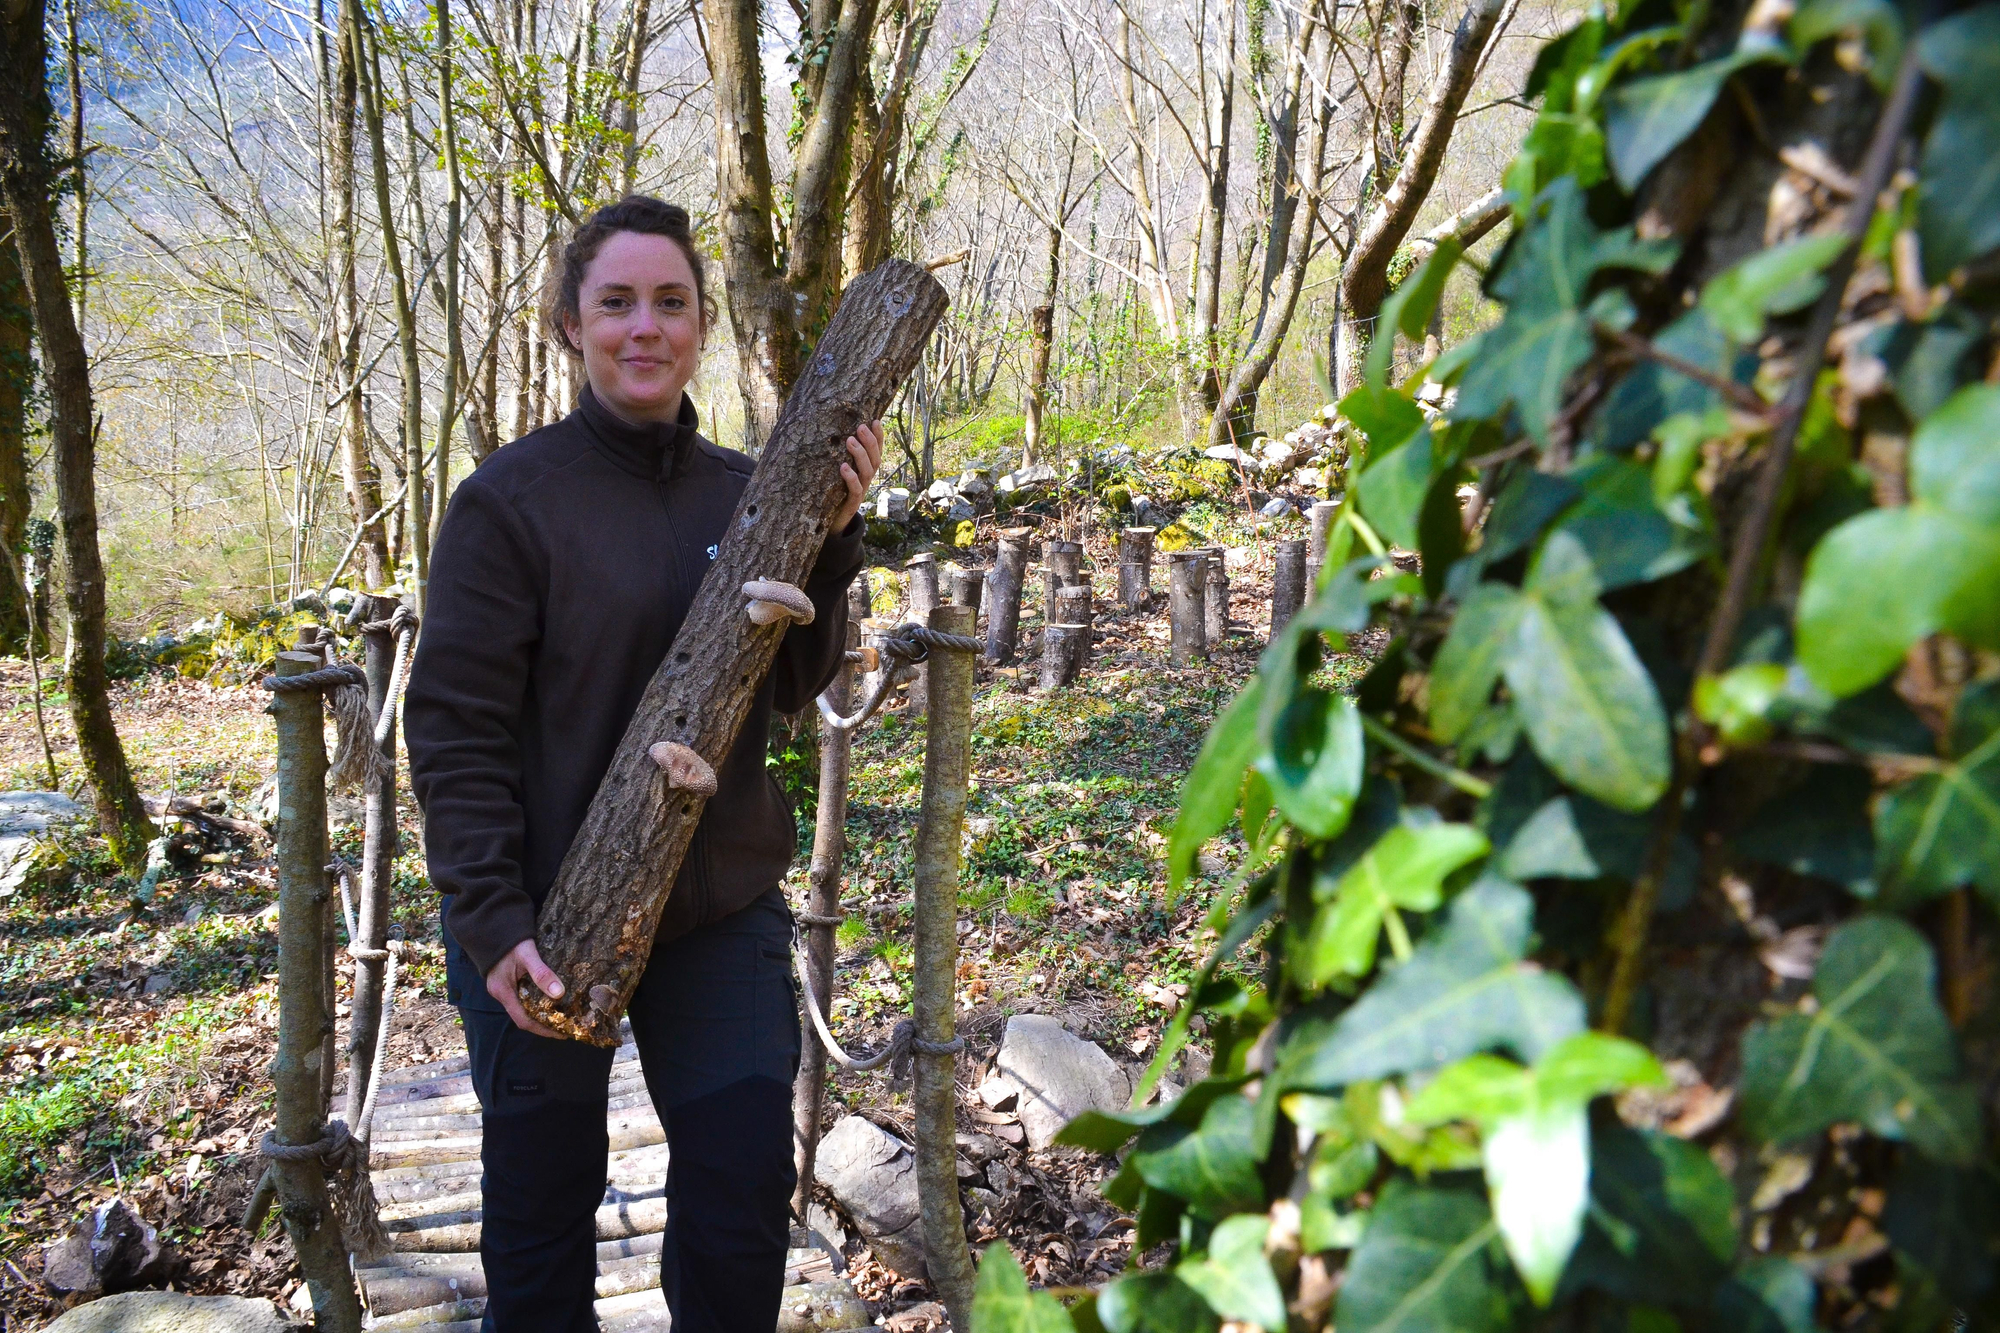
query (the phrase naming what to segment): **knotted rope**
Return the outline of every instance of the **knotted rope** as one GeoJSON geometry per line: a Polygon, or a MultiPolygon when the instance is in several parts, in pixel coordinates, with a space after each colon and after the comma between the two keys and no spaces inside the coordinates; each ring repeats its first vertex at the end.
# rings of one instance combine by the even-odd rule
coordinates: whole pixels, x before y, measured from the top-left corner
{"type": "Polygon", "coordinates": [[[341,788],[362,780],[382,761],[368,741],[373,719],[368,706],[365,671],[352,663],[337,663],[321,669],[292,676],[265,676],[262,687],[273,692],[294,693],[308,691],[323,692],[336,725],[337,745],[325,777],[330,788],[341,788]]]}
{"type": "Polygon", "coordinates": [[[387,632],[395,635],[396,645],[391,677],[382,714],[374,721],[374,738],[378,748],[386,742],[393,728],[407,684],[411,651],[420,622],[416,612],[406,605],[398,604],[393,614],[387,620],[367,622],[362,626],[363,632],[387,632]]]}
{"type": "MultiPolygon", "coordinates": [[[[872,1055],[860,1057],[849,1054],[833,1037],[825,1021],[802,952],[794,947],[793,954],[795,969],[803,989],[806,1008],[823,1048],[841,1067],[856,1072],[866,1072],[889,1066],[892,1083],[908,1082],[914,1053],[938,1056],[954,1056],[966,1048],[962,1035],[940,1044],[918,1037],[914,1020],[905,1019],[898,1022],[887,1046],[872,1055]]],[[[824,918],[813,920],[812,924],[827,924],[824,918]]],[[[802,914],[816,918],[821,914],[802,914]]]]}
{"type": "Polygon", "coordinates": [[[883,671],[877,684],[859,712],[844,716],[822,695],[817,702],[823,721],[839,730],[851,730],[863,724],[878,711],[909,667],[925,662],[934,648],[975,653],[984,652],[984,642],[971,637],[946,633],[913,623],[906,623],[897,627],[875,645],[880,652],[891,659],[891,665],[883,671]]]}
{"type": "Polygon", "coordinates": [[[329,1192],[349,1252],[366,1260],[388,1252],[391,1240],[381,1220],[368,1169],[366,1140],[355,1137],[343,1120],[328,1120],[320,1138],[311,1143],[294,1145],[279,1143],[275,1130],[264,1135],[259,1144],[259,1153],[272,1164],[317,1161],[329,1178],[338,1180],[340,1187],[329,1192]]]}

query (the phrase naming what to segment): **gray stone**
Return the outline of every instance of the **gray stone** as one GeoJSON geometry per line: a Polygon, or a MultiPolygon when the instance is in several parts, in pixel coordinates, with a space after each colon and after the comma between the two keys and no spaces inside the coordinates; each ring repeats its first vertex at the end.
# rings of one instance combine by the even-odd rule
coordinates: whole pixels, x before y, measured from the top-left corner
{"type": "Polygon", "coordinates": [[[37,791],[11,791],[0,794],[0,897],[11,896],[23,886],[34,867],[37,852],[52,827],[85,817],[88,812],[81,805],[59,792],[37,791]]]}
{"type": "Polygon", "coordinates": [[[1282,496],[1272,498],[1264,504],[1259,511],[1260,517],[1268,519],[1279,519],[1292,512],[1294,506],[1282,496]]]}
{"type": "Polygon", "coordinates": [[[1004,474],[995,484],[999,493],[1012,495],[1017,493],[1039,491],[1054,485],[1057,480],[1056,469],[1043,463],[1004,474]]]}
{"type": "Polygon", "coordinates": [[[924,493],[924,498],[936,505],[947,505],[958,496],[958,489],[950,480],[941,479],[934,481],[924,493]]]}
{"type": "Polygon", "coordinates": [[[959,498],[972,506],[979,513],[989,512],[994,506],[995,490],[993,483],[984,476],[973,474],[965,474],[960,477],[956,489],[959,498]]]}
{"type": "Polygon", "coordinates": [[[1124,1109],[1132,1088],[1127,1074],[1098,1046],[1067,1031],[1057,1019],[1042,1015],[1018,1015],[1008,1021],[992,1075],[1018,1090],[1018,1115],[1032,1147],[1045,1148],[1069,1120],[1089,1109],[1110,1111],[1124,1109]]]}
{"type": "Polygon", "coordinates": [[[952,500],[946,512],[946,520],[953,523],[972,521],[977,517],[977,510],[972,502],[961,496],[952,500]]]}
{"type": "Polygon", "coordinates": [[[836,1124],[820,1142],[815,1163],[815,1178],[835,1196],[879,1260],[906,1278],[926,1279],[916,1161],[912,1148],[859,1115],[850,1115],[836,1124]]]}
{"type": "Polygon", "coordinates": [[[119,1292],[164,1283],[175,1265],[174,1247],[160,1240],[156,1229],[120,1199],[114,1198],[97,1206],[82,1220],[74,1233],[43,1248],[43,1281],[58,1294],[92,1297],[107,1292],[119,1292]]]}
{"type": "Polygon", "coordinates": [[[883,489],[876,498],[876,517],[883,522],[904,523],[909,521],[911,493],[905,488],[896,487],[883,489]]]}
{"type": "Polygon", "coordinates": [[[1238,464],[1251,468],[1259,467],[1259,461],[1256,456],[1233,445],[1224,444],[1207,448],[1203,452],[1204,458],[1238,464]]]}
{"type": "Polygon", "coordinates": [[[296,1333],[309,1327],[286,1318],[270,1300],[228,1296],[196,1296],[165,1292],[131,1292],[107,1297],[73,1308],[45,1327],[48,1333],[296,1333]]]}

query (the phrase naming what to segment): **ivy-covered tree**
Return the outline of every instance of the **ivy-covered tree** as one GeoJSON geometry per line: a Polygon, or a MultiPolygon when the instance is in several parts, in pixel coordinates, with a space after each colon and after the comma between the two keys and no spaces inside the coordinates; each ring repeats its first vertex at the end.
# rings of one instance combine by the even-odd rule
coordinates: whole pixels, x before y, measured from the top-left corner
{"type": "Polygon", "coordinates": [[[1220,1324],[1306,1331],[1945,1329],[2000,1320],[1993,913],[2000,908],[2000,286],[2000,5],[1948,11],[1885,0],[1760,0],[1752,7],[1638,1],[1590,13],[1541,55],[1527,91],[1541,111],[1509,173],[1514,232],[1481,280],[1502,317],[1402,386],[1388,381],[1394,330],[1418,338],[1462,252],[1444,243],[1386,303],[1364,382],[1340,406],[1365,441],[1318,589],[1214,728],[1188,780],[1169,862],[1178,890],[1199,847],[1236,822],[1248,852],[1210,917],[1214,949],[1129,1113],[1079,1118],[1066,1140],[1123,1157],[1104,1193],[1131,1214],[1147,1264],[1066,1309],[995,1249],[981,1272],[976,1333],[1212,1333],[1220,1324]],[[1144,1104],[1198,1013],[1214,1046],[1213,1073],[1168,1103],[1144,1104]],[[1352,697],[1330,687],[1321,662],[1371,626],[1391,638],[1352,697]],[[1422,575],[1397,572],[1389,548],[1420,552],[1422,575]]]}

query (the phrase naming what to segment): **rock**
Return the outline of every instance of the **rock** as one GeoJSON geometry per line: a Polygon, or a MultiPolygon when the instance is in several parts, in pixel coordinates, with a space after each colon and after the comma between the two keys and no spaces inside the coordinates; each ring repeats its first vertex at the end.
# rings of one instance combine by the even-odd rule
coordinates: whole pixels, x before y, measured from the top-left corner
{"type": "Polygon", "coordinates": [[[159,1240],[158,1232],[120,1199],[114,1198],[96,1207],[69,1237],[44,1247],[44,1282],[54,1293],[90,1298],[99,1294],[121,1292],[165,1282],[177,1260],[172,1246],[159,1240]]]}
{"type": "Polygon", "coordinates": [[[879,1261],[905,1277],[920,1280],[927,1278],[922,1240],[919,1188],[913,1149],[859,1115],[850,1115],[836,1124],[823,1138],[816,1156],[815,1175],[847,1212],[879,1261]]]}
{"type": "Polygon", "coordinates": [[[11,791],[0,794],[0,897],[12,896],[25,884],[34,867],[37,850],[52,827],[83,818],[88,813],[81,805],[59,792],[41,791],[11,791]]]}
{"type": "Polygon", "coordinates": [[[1203,452],[1203,457],[1253,468],[1261,466],[1256,456],[1233,445],[1224,444],[1207,448],[1203,452]]]}
{"type": "Polygon", "coordinates": [[[1033,1148],[1045,1148],[1069,1120],[1089,1109],[1111,1111],[1123,1109],[1131,1093],[1130,1079],[1100,1047],[1068,1032],[1057,1019],[1042,1015],[1019,1015],[1008,1020],[993,1074],[1019,1092],[1019,1118],[1033,1148]]]}
{"type": "Polygon", "coordinates": [[[995,484],[999,494],[1012,494],[1037,491],[1053,486],[1057,480],[1056,470],[1050,465],[1038,464],[1002,475],[995,484]]]}
{"type": "Polygon", "coordinates": [[[866,1328],[872,1322],[868,1307],[860,1301],[850,1281],[843,1279],[788,1287],[783,1290],[776,1327],[777,1333],[815,1333],[866,1328]]]}
{"type": "Polygon", "coordinates": [[[933,482],[925,491],[923,498],[935,505],[942,506],[949,505],[958,495],[957,487],[950,480],[940,479],[933,482]]]}
{"type": "Polygon", "coordinates": [[[45,1327],[48,1333],[299,1333],[309,1327],[286,1318],[270,1300],[228,1296],[196,1296],[165,1292],[133,1292],[105,1297],[70,1310],[45,1327]]]}
{"type": "Polygon", "coordinates": [[[995,818],[987,816],[970,816],[964,820],[962,832],[964,854],[970,856],[983,851],[991,844],[997,833],[998,822],[995,818]]]}
{"type": "Polygon", "coordinates": [[[877,496],[875,517],[880,521],[901,524],[909,521],[911,493],[907,488],[884,488],[877,496]]]}
{"type": "Polygon", "coordinates": [[[945,513],[945,520],[954,524],[974,521],[977,515],[977,510],[971,501],[962,496],[957,496],[950,501],[945,513]]]}
{"type": "Polygon", "coordinates": [[[172,979],[169,973],[160,972],[151,974],[146,978],[142,992],[143,997],[155,997],[168,992],[172,989],[172,979]]]}
{"type": "Polygon", "coordinates": [[[812,1243],[828,1249],[835,1257],[836,1271],[843,1271],[839,1252],[845,1249],[847,1238],[846,1232],[835,1214],[817,1201],[808,1204],[807,1220],[812,1243]]]}
{"type": "Polygon", "coordinates": [[[1293,505],[1282,496],[1272,498],[1265,503],[1258,512],[1260,517],[1268,519],[1277,519],[1285,516],[1293,511],[1293,505]]]}
{"type": "Polygon", "coordinates": [[[1018,1100],[1019,1090],[1012,1082],[996,1074],[990,1076],[977,1087],[976,1093],[989,1108],[997,1111],[1012,1108],[1018,1100]]]}
{"type": "Polygon", "coordinates": [[[995,494],[994,484],[984,476],[976,473],[968,473],[960,475],[956,488],[958,497],[980,513],[990,512],[994,506],[995,494]]]}

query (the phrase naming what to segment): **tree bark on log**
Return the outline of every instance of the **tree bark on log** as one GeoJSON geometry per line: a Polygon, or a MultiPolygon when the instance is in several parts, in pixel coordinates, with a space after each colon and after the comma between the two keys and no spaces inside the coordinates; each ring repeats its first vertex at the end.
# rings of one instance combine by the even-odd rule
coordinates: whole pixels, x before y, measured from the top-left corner
{"type": "Polygon", "coordinates": [[[954,572],[951,587],[951,600],[953,604],[970,608],[974,613],[975,628],[981,604],[981,596],[986,576],[981,570],[961,569],[954,572]]]}
{"type": "Polygon", "coordinates": [[[1068,673],[1073,680],[1088,662],[1094,624],[1094,612],[1089,585],[1079,582],[1061,589],[1057,596],[1057,612],[1053,624],[1081,626],[1084,633],[1070,646],[1076,660],[1068,673]]]}
{"type": "Polygon", "coordinates": [[[1314,503],[1309,511],[1310,535],[1308,541],[1306,564],[1307,596],[1317,584],[1320,569],[1325,559],[1329,543],[1331,523],[1339,508],[1340,501],[1323,500],[1314,503]]]}
{"type": "MultiPolygon", "coordinates": [[[[956,981],[958,894],[962,834],[967,798],[974,664],[972,653],[944,650],[933,654],[933,705],[928,719],[922,803],[914,849],[913,1017],[919,1042],[943,1045],[953,1042],[956,981]]],[[[914,1056],[917,1168],[928,1278],[946,1305],[953,1329],[969,1329],[974,1273],[967,1245],[958,1185],[955,1116],[955,1055],[919,1049],[914,1056]]],[[[929,628],[945,633],[969,636],[974,616],[968,608],[945,606],[930,614],[929,628]]]]}
{"type": "Polygon", "coordinates": [[[618,1044],[618,1021],[647,964],[657,931],[683,932],[698,922],[702,905],[688,900],[666,918],[671,890],[706,801],[699,793],[671,789],[647,750],[663,740],[689,746],[712,766],[721,765],[778,650],[786,624],[756,625],[745,616],[742,584],[759,578],[803,585],[847,493],[839,475],[848,434],[884,411],[949,303],[943,287],[919,266],[892,258],[853,285],[786,402],[727,532],[667,656],[644,693],[539,916],[538,933],[541,956],[566,984],[564,998],[553,1002],[529,985],[524,1001],[537,1019],[564,1035],[607,1047],[618,1044]]]}
{"type": "Polygon", "coordinates": [[[1075,680],[1081,655],[1080,645],[1088,633],[1088,628],[1080,624],[1051,623],[1044,628],[1042,656],[1040,663],[1040,687],[1046,693],[1070,686],[1075,680]]]}
{"type": "MultiPolygon", "coordinates": [[[[323,700],[318,690],[277,692],[268,708],[277,725],[279,818],[275,851],[279,880],[280,1010],[277,1054],[272,1062],[277,1142],[293,1146],[315,1143],[326,1130],[320,1071],[334,1060],[323,997],[325,909],[328,903],[323,700]]],[[[331,1205],[322,1164],[312,1159],[271,1163],[282,1217],[310,1291],[318,1329],[358,1330],[361,1314],[343,1238],[331,1205]]],[[[317,650],[278,654],[277,675],[294,676],[320,669],[325,661],[317,650]]]]}
{"type": "Polygon", "coordinates": [[[1207,647],[1212,650],[1223,645],[1227,639],[1228,627],[1229,585],[1223,548],[1218,547],[1205,550],[1204,593],[1204,639],[1207,647]]]}
{"type": "Polygon", "coordinates": [[[1058,622],[1056,596],[1061,589],[1072,585],[1080,576],[1082,548],[1079,542],[1052,540],[1045,544],[1044,553],[1045,586],[1044,603],[1044,623],[1049,624],[1058,622]]]}
{"type": "Polygon", "coordinates": [[[1170,553],[1170,661],[1177,667],[1205,655],[1205,560],[1199,551],[1186,550],[1170,553]]]}
{"type": "Polygon", "coordinates": [[[1270,640],[1275,642],[1284,627],[1303,605],[1306,584],[1307,540],[1294,538],[1280,541],[1276,545],[1271,609],[1270,640]]]}
{"type": "MultiPolygon", "coordinates": [[[[817,814],[808,878],[808,910],[820,918],[839,916],[853,729],[826,727],[821,744],[817,814]]],[[[811,1021],[804,1025],[800,1072],[796,1082],[794,1111],[798,1183],[793,1198],[793,1211],[801,1223],[805,1222],[813,1179],[827,1076],[827,1055],[811,1021]]],[[[830,1023],[836,928],[830,921],[808,923],[804,964],[811,978],[822,1017],[830,1023]]],[[[838,711],[845,715],[852,700],[853,667],[844,662],[822,696],[838,711]]],[[[860,641],[859,621],[849,620],[847,648],[858,648],[860,641]]]]}
{"type": "Polygon", "coordinates": [[[1126,613],[1141,612],[1150,597],[1150,576],[1156,528],[1129,527],[1122,530],[1119,545],[1120,570],[1119,577],[1119,604],[1126,613]]]}
{"type": "Polygon", "coordinates": [[[1029,532],[1025,529],[1013,529],[1000,533],[995,564],[989,577],[987,659],[995,663],[1011,663],[1017,655],[1021,598],[1028,556],[1029,532]]]}

